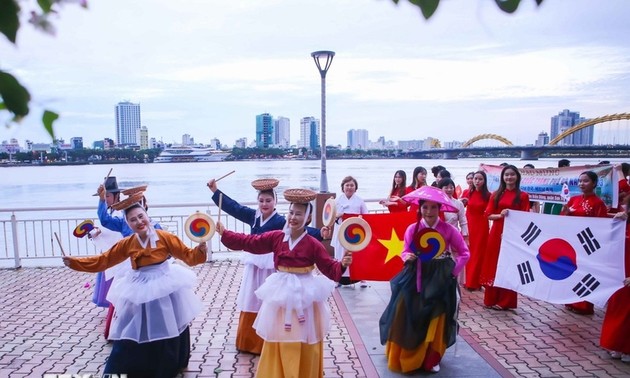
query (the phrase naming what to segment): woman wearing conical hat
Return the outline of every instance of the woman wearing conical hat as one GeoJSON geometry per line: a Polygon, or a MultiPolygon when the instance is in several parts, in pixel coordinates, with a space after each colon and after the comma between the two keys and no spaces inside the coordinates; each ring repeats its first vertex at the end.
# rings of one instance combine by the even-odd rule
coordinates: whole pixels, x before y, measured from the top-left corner
{"type": "MultiPolygon", "coordinates": [[[[253,326],[258,334],[265,340],[256,374],[257,377],[323,377],[323,340],[330,327],[330,311],[326,302],[334,289],[335,284],[352,261],[349,252],[339,261],[333,259],[319,241],[307,233],[305,226],[310,222],[313,208],[311,202],[316,196],[316,192],[298,189],[285,191],[285,198],[291,203],[286,225],[283,230],[272,231],[258,235],[247,235],[226,230],[222,223],[217,223],[217,231],[221,236],[222,244],[233,250],[242,250],[257,254],[265,254],[271,250],[276,271],[255,292],[262,304],[253,326]],[[315,266],[321,274],[314,274],[315,266]]],[[[322,232],[329,236],[330,231],[325,227],[322,232]]]]}
{"type": "Polygon", "coordinates": [[[404,237],[404,248],[401,256],[405,262],[403,270],[390,281],[392,294],[389,302],[379,321],[381,342],[384,346],[389,369],[396,372],[407,373],[420,369],[437,373],[440,369],[440,362],[447,348],[454,344],[457,333],[457,311],[459,300],[457,277],[464,267],[469,257],[469,250],[460,232],[453,226],[439,219],[440,208],[444,211],[458,211],[451,203],[450,198],[437,188],[428,186],[419,189],[403,197],[405,201],[416,204],[419,208],[418,221],[407,228],[404,237]]]}

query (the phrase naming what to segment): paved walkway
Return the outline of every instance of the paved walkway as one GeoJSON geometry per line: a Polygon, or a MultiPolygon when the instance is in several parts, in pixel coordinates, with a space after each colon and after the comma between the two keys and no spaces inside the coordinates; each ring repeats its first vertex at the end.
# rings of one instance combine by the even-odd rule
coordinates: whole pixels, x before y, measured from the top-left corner
{"type": "MultiPolygon", "coordinates": [[[[568,377],[573,376],[630,377],[630,365],[611,358],[597,346],[603,312],[587,317],[565,312],[562,307],[519,297],[519,309],[513,312],[499,312],[482,308],[482,293],[464,292],[460,314],[461,328],[457,343],[448,349],[439,373],[394,374],[387,369],[383,346],[379,343],[378,320],[389,298],[389,287],[387,282],[370,282],[368,288],[344,287],[337,289],[329,301],[333,313],[332,328],[324,343],[325,377],[398,377],[405,376],[480,377],[518,376],[531,377],[568,377]]],[[[95,275],[77,272],[64,268],[28,268],[17,270],[0,270],[0,377],[40,377],[44,374],[84,374],[101,372],[111,347],[104,339],[103,332],[106,309],[95,307],[91,302],[92,288],[85,286],[94,282],[95,275]]],[[[235,302],[242,271],[240,263],[233,260],[218,260],[195,268],[199,278],[198,293],[208,310],[194,320],[191,328],[192,352],[189,367],[182,377],[251,377],[255,373],[258,357],[237,353],[234,342],[238,318],[235,302]]]]}

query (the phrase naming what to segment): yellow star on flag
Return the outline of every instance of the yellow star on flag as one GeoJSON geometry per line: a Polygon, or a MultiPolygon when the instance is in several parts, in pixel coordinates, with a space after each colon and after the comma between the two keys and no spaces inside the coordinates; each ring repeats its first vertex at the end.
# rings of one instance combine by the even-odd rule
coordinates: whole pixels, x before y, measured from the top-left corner
{"type": "Polygon", "coordinates": [[[402,252],[404,247],[404,240],[399,239],[396,232],[394,228],[391,229],[391,235],[390,239],[377,239],[381,244],[387,248],[388,252],[385,261],[386,264],[388,262],[393,258],[397,256],[401,257],[402,252]]]}

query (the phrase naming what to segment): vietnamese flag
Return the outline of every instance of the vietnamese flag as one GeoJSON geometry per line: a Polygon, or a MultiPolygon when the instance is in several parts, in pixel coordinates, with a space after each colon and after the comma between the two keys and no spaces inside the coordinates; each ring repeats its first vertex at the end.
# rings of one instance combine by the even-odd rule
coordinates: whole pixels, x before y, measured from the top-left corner
{"type": "Polygon", "coordinates": [[[409,225],[416,222],[417,218],[416,212],[400,212],[394,213],[364,214],[360,216],[370,225],[372,236],[368,245],[363,250],[352,253],[352,263],[350,267],[350,280],[358,280],[388,281],[401,271],[403,264],[401,256],[404,246],[404,234],[409,225]]]}

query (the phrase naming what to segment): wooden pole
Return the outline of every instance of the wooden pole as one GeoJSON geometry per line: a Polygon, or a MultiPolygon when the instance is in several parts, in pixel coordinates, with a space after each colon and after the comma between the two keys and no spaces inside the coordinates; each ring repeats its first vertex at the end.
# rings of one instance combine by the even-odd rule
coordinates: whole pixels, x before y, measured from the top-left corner
{"type": "Polygon", "coordinates": [[[59,238],[56,232],[54,232],[54,235],[58,243],[61,250],[62,256],[66,256],[65,252],[64,251],[63,247],[59,238]]]}

